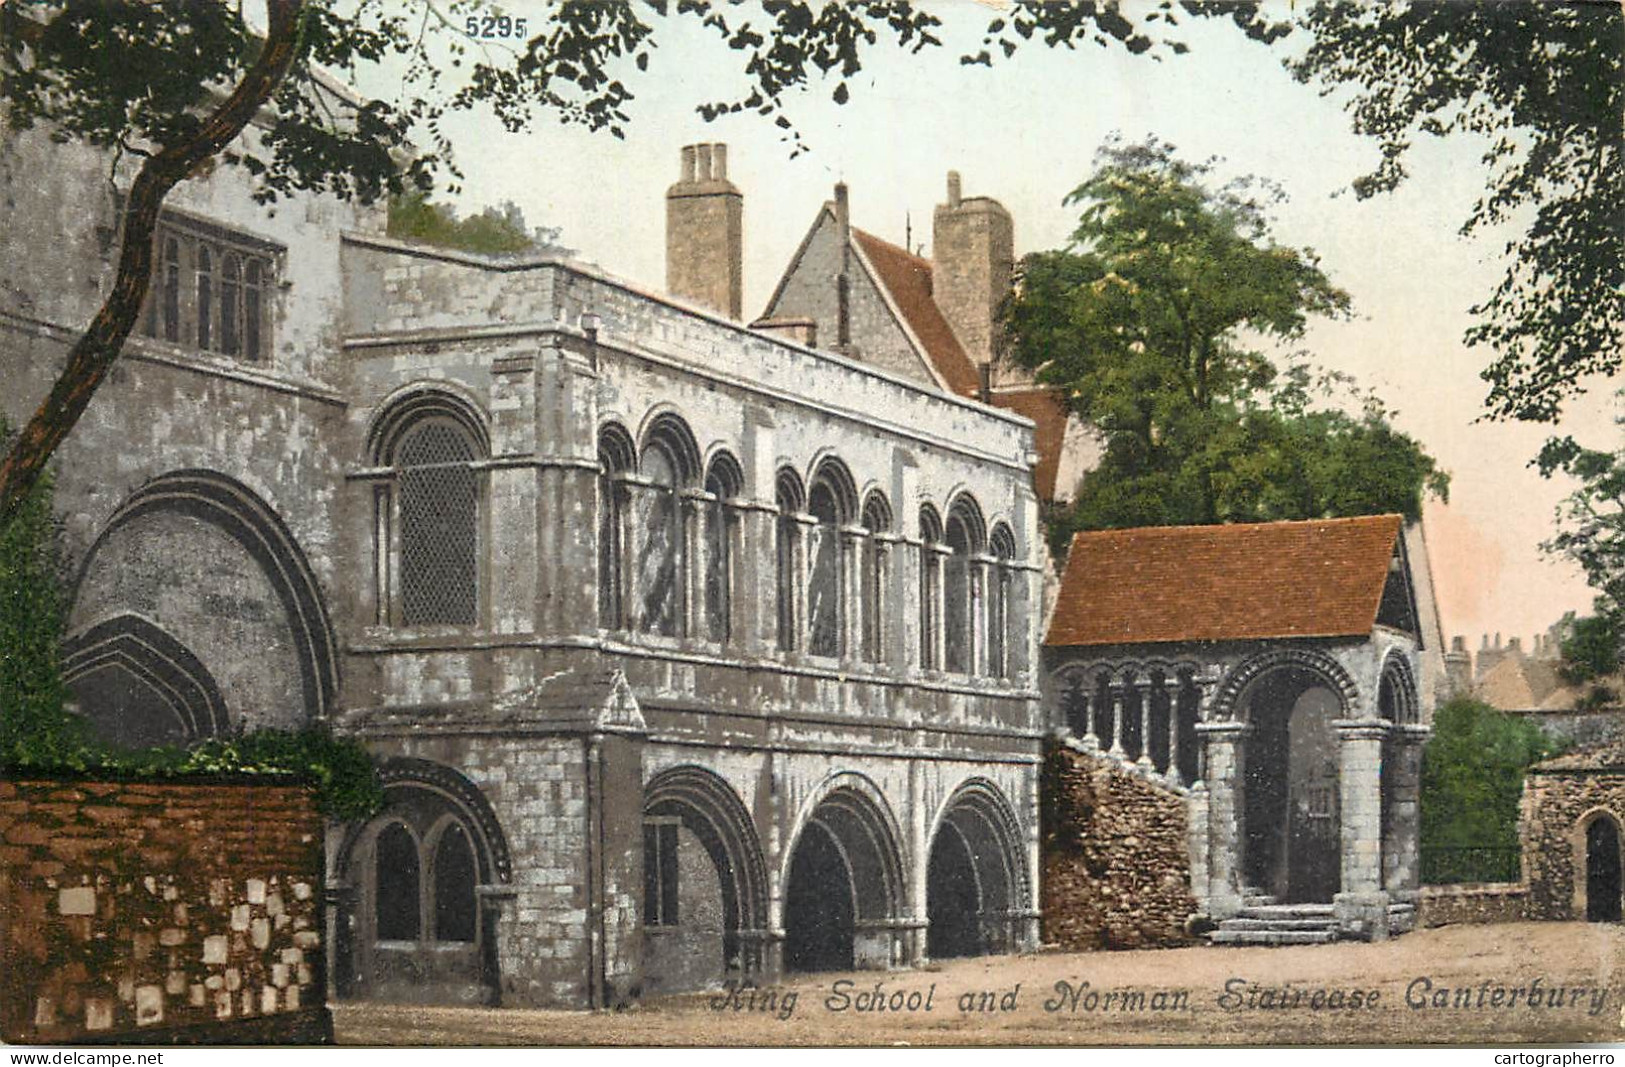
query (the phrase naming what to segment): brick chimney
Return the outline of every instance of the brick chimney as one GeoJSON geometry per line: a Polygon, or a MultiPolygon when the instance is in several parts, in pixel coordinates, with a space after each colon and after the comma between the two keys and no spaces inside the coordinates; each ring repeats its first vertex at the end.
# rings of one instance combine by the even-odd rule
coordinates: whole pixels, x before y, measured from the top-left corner
{"type": "Polygon", "coordinates": [[[987,197],[963,198],[959,173],[950,170],[947,177],[947,203],[935,207],[933,233],[933,293],[935,301],[973,364],[994,363],[994,387],[1005,382],[1010,376],[1002,358],[1003,343],[995,318],[1011,287],[1014,257],[1013,224],[1010,214],[999,202],[987,197]]]}
{"type": "Polygon", "coordinates": [[[667,290],[671,295],[703,305],[737,321],[742,315],[742,194],[727,178],[727,145],[718,143],[691,145],[681,149],[681,177],[667,192],[667,290]]]}

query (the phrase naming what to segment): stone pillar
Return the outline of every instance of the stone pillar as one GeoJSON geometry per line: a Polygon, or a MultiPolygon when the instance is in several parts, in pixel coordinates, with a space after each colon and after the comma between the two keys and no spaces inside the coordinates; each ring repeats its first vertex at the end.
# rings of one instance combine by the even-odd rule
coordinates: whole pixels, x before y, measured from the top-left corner
{"type": "Polygon", "coordinates": [[[1122,743],[1123,727],[1123,705],[1125,685],[1120,679],[1113,678],[1109,683],[1109,688],[1113,720],[1113,740],[1109,750],[1112,755],[1121,758],[1127,755],[1122,743]]]}
{"type": "Polygon", "coordinates": [[[1388,935],[1388,894],[1383,890],[1382,867],[1381,777],[1383,748],[1390,724],[1380,719],[1353,719],[1333,721],[1339,737],[1340,756],[1341,890],[1333,900],[1341,929],[1350,934],[1375,940],[1385,940],[1388,935]]]}
{"type": "Polygon", "coordinates": [[[810,600],[808,596],[813,564],[813,554],[809,551],[811,532],[817,524],[817,519],[807,512],[792,516],[797,529],[791,568],[792,573],[793,627],[792,645],[796,652],[804,654],[809,650],[812,629],[809,608],[810,600]]]}
{"type": "Polygon", "coordinates": [[[1179,787],[1182,783],[1179,767],[1179,696],[1182,685],[1176,673],[1164,677],[1164,691],[1168,699],[1168,753],[1165,777],[1169,784],[1179,787]]]}
{"type": "Polygon", "coordinates": [[[1415,903],[1419,889],[1419,844],[1420,834],[1419,801],[1422,749],[1431,731],[1428,727],[1419,725],[1391,726],[1383,767],[1384,787],[1389,799],[1383,844],[1383,885],[1394,902],[1415,903]]]}
{"type": "Polygon", "coordinates": [[[1094,728],[1095,697],[1089,690],[1079,688],[1082,704],[1082,714],[1085,732],[1081,739],[1087,748],[1092,751],[1099,751],[1100,745],[1100,740],[1094,728]]]}
{"type": "Polygon", "coordinates": [[[1140,752],[1135,762],[1136,767],[1148,772],[1155,768],[1150,754],[1151,740],[1151,699],[1152,683],[1149,677],[1136,679],[1134,685],[1139,695],[1140,745],[1140,752]]]}
{"type": "Polygon", "coordinates": [[[855,662],[862,660],[863,628],[865,624],[863,613],[863,578],[864,548],[869,532],[861,526],[842,526],[839,533],[841,543],[840,562],[840,578],[842,597],[841,626],[841,656],[844,661],[855,662]]]}
{"type": "Polygon", "coordinates": [[[1207,902],[1209,915],[1216,920],[1235,916],[1242,907],[1241,881],[1243,838],[1244,785],[1243,776],[1245,739],[1252,732],[1249,724],[1225,721],[1198,724],[1197,731],[1204,742],[1207,768],[1205,781],[1208,797],[1207,857],[1208,877],[1207,902]]]}
{"type": "Polygon", "coordinates": [[[1200,781],[1191,786],[1187,799],[1187,843],[1190,865],[1189,871],[1191,890],[1196,900],[1198,914],[1208,913],[1209,881],[1209,800],[1206,786],[1200,781]]]}

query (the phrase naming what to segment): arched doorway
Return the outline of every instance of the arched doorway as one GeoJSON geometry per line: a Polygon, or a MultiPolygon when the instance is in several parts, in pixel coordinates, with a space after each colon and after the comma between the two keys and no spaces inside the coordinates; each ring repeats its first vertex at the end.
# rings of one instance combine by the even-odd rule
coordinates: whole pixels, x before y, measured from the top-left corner
{"type": "Polygon", "coordinates": [[[1619,922],[1622,917],[1621,843],[1618,824],[1604,813],[1593,818],[1585,830],[1585,858],[1586,922],[1619,922]]]}
{"type": "Polygon", "coordinates": [[[419,759],[396,759],[380,768],[386,804],[376,817],[352,829],[343,845],[342,873],[353,892],[347,916],[337,916],[335,951],[338,996],[405,1002],[463,1004],[496,1004],[500,987],[496,956],[496,912],[481,903],[480,887],[508,882],[512,876],[506,844],[493,812],[476,787],[453,769],[419,759]]]}
{"type": "Polygon", "coordinates": [[[783,911],[785,968],[796,971],[887,967],[899,962],[896,921],[900,914],[903,878],[895,825],[872,783],[854,776],[842,776],[847,780],[824,793],[802,822],[787,864],[783,911]]]}
{"type": "Polygon", "coordinates": [[[1243,694],[1245,712],[1252,729],[1244,753],[1244,810],[1243,871],[1248,884],[1286,903],[1329,903],[1340,888],[1339,748],[1332,722],[1342,715],[1341,698],[1316,673],[1291,666],[1268,671],[1254,680],[1243,694]]]}
{"type": "Polygon", "coordinates": [[[932,842],[927,869],[927,955],[933,959],[994,953],[1010,950],[1015,941],[1014,910],[1025,906],[1026,880],[1019,825],[1008,802],[990,782],[973,781],[961,786],[944,806],[944,814],[932,842]]]}
{"type": "Polygon", "coordinates": [[[855,918],[851,871],[833,834],[815,822],[804,830],[791,863],[785,906],[786,920],[785,969],[799,971],[849,970],[854,966],[855,918]]]}
{"type": "Polygon", "coordinates": [[[746,808],[732,788],[714,772],[695,766],[680,766],[657,774],[646,787],[644,809],[644,878],[645,987],[650,994],[713,986],[728,977],[759,973],[762,968],[760,935],[766,924],[766,873],[757,835],[746,808]]]}

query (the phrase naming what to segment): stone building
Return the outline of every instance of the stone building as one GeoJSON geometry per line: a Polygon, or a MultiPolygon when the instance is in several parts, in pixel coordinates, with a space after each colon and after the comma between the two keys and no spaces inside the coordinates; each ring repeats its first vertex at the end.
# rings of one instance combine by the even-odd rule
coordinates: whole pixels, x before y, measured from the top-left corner
{"type": "MultiPolygon", "coordinates": [[[[1032,947],[1037,935],[1037,767],[1044,724],[1036,683],[1041,561],[1031,423],[867,353],[826,351],[737,323],[742,205],[718,145],[687,152],[668,206],[673,299],[556,255],[484,259],[389,240],[382,212],[306,195],[258,209],[242,174],[229,166],[179,187],[166,206],[149,306],[120,363],[59,455],[57,499],[78,564],[66,665],[81,707],[109,737],[125,742],[186,741],[246,727],[327,722],[381,756],[389,808],[366,825],[333,827],[328,847],[330,963],[340,995],[581,1006],[797,969],[910,966],[934,957],[1032,947]]],[[[110,283],[118,222],[104,157],[10,130],[0,154],[0,339],[7,418],[25,418],[110,283]]]]}
{"type": "Polygon", "coordinates": [[[1625,743],[1616,740],[1590,745],[1536,764],[1525,778],[1520,814],[1525,918],[1618,923],[1622,918],[1622,829],[1625,825],[1625,743]]]}
{"type": "Polygon", "coordinates": [[[1081,751],[1133,768],[1168,792],[1186,798],[1190,884],[1198,912],[1219,923],[1215,942],[1325,940],[1342,934],[1381,938],[1410,924],[1418,883],[1418,800],[1423,723],[1419,658],[1424,642],[1412,569],[1398,515],[1336,520],[1088,532],[1076,534],[1045,642],[1045,671],[1060,727],[1081,751]]]}

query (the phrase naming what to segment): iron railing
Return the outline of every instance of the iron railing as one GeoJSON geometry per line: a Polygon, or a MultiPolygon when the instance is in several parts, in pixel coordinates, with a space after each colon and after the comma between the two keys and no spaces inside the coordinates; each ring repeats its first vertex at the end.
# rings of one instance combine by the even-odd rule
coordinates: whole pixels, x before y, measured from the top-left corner
{"type": "Polygon", "coordinates": [[[1490,882],[1517,882],[1521,875],[1519,846],[1483,845],[1433,845],[1420,848],[1421,880],[1424,884],[1452,884],[1490,882]]]}

